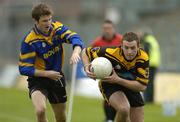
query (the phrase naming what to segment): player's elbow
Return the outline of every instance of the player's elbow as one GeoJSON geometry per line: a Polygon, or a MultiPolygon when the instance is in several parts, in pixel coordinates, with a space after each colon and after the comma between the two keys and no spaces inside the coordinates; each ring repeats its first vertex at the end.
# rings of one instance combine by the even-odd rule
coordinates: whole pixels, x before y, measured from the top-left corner
{"type": "Polygon", "coordinates": [[[147,86],[146,85],[143,85],[140,87],[140,91],[143,92],[146,90],[147,86]]]}
{"type": "Polygon", "coordinates": [[[33,76],[34,74],[34,68],[30,69],[32,68],[28,69],[30,68],[20,67],[19,66],[19,71],[21,75],[29,76],[33,76]]]}

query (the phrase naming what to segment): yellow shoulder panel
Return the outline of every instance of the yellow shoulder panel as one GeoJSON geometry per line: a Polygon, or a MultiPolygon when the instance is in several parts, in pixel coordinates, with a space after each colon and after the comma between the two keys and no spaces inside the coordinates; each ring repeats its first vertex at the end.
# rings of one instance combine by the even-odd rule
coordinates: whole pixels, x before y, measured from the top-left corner
{"type": "Polygon", "coordinates": [[[58,21],[54,21],[56,22],[52,22],[53,27],[54,25],[53,29],[56,29],[64,25],[60,22],[58,21]]]}
{"type": "Polygon", "coordinates": [[[147,61],[149,60],[149,58],[146,52],[141,49],[140,50],[140,54],[139,58],[144,60],[147,61]]]}
{"type": "Polygon", "coordinates": [[[115,53],[119,52],[119,50],[118,52],[119,48],[108,48],[107,47],[106,52],[112,55],[115,53]]]}
{"type": "Polygon", "coordinates": [[[40,35],[37,35],[32,29],[31,31],[27,36],[25,39],[25,42],[28,43],[32,41],[33,40],[40,38],[40,35]]]}

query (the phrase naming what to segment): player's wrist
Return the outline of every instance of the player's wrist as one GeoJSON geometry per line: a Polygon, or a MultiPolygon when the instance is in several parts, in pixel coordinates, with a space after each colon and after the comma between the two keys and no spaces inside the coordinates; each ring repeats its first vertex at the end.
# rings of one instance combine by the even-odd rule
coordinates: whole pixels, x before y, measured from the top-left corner
{"type": "Polygon", "coordinates": [[[84,67],[85,72],[88,67],[89,69],[89,65],[91,64],[85,64],[84,67]]]}
{"type": "Polygon", "coordinates": [[[87,67],[91,64],[84,64],[84,67],[87,67]]]}

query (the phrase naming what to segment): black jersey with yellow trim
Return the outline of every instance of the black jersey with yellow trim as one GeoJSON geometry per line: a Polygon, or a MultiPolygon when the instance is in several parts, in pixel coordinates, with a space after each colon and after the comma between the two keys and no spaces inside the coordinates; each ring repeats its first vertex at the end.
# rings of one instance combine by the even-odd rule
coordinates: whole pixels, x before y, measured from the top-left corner
{"type": "Polygon", "coordinates": [[[95,58],[98,57],[104,57],[110,60],[112,64],[114,69],[118,75],[119,76],[126,79],[131,80],[136,80],[141,83],[145,85],[149,84],[148,83],[149,75],[149,59],[147,54],[144,50],[140,49],[138,49],[138,53],[134,59],[130,61],[126,60],[126,59],[122,51],[122,48],[120,47],[90,47],[86,48],[86,53],[88,57],[90,62],[95,58]]]}
{"type": "Polygon", "coordinates": [[[33,76],[34,76],[35,69],[44,70],[52,70],[60,72],[63,64],[64,58],[64,54],[63,43],[68,43],[72,45],[73,47],[79,45],[82,49],[84,46],[83,42],[79,35],[74,32],[70,30],[60,22],[58,21],[53,21],[51,25],[49,32],[50,33],[45,34],[40,31],[35,25],[32,30],[26,35],[21,44],[20,56],[19,61],[19,70],[22,75],[33,76]]]}

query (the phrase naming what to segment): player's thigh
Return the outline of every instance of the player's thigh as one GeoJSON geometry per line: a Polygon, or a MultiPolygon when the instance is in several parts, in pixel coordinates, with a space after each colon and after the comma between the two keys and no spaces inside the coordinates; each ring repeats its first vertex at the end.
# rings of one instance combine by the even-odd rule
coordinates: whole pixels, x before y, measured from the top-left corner
{"type": "Polygon", "coordinates": [[[138,107],[131,107],[130,110],[130,114],[131,122],[144,122],[144,107],[142,106],[138,107]]]}
{"type": "Polygon", "coordinates": [[[34,91],[31,95],[31,97],[34,107],[35,105],[35,108],[39,110],[40,109],[45,109],[46,107],[46,96],[39,90],[34,91]]]}
{"type": "Polygon", "coordinates": [[[63,115],[64,117],[66,108],[66,103],[59,103],[57,104],[51,104],[52,107],[55,114],[56,115],[63,115]]]}
{"type": "Polygon", "coordinates": [[[130,105],[128,100],[126,96],[123,92],[119,91],[114,92],[111,96],[110,95],[109,101],[112,107],[113,106],[116,110],[119,109],[130,109],[130,105]]]}

